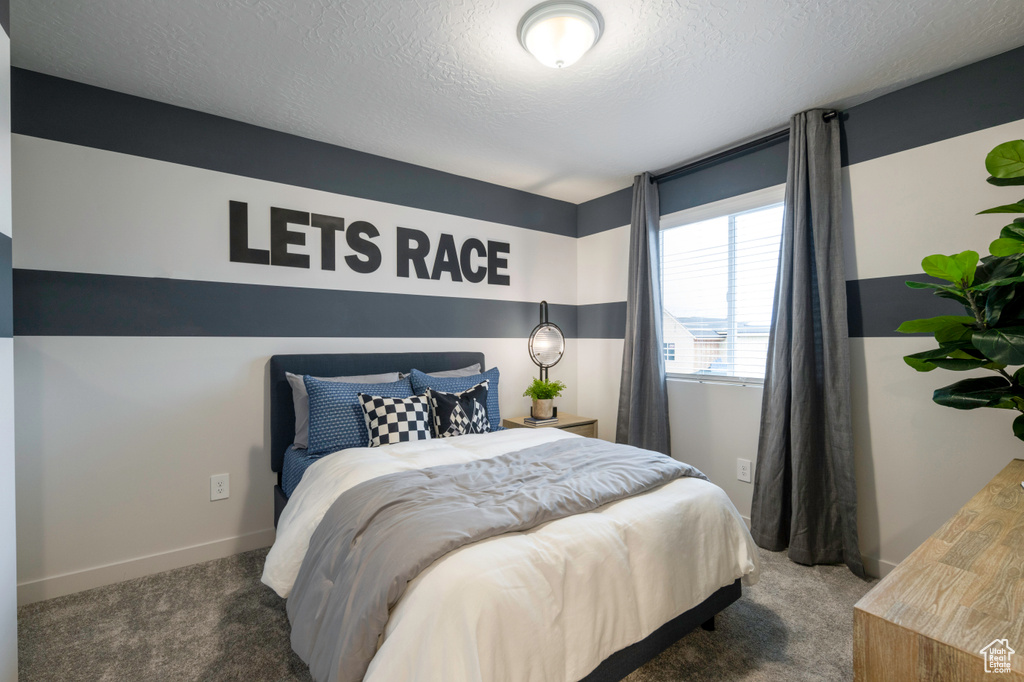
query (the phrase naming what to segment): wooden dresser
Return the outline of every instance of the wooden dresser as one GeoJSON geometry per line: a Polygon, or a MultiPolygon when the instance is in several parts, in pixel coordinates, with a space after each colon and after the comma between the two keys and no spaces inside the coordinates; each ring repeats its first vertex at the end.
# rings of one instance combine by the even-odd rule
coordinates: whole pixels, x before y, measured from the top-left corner
{"type": "Polygon", "coordinates": [[[1024,487],[1024,460],[1015,459],[944,525],[854,606],[854,673],[857,681],[929,681],[1008,680],[1024,682],[1024,487]],[[1009,672],[986,672],[986,665],[997,667],[1009,658],[1009,672]]]}
{"type": "Polygon", "coordinates": [[[506,428],[556,428],[568,431],[585,437],[598,438],[598,419],[583,417],[559,412],[558,422],[550,425],[535,426],[528,424],[524,421],[525,417],[505,418],[501,424],[506,428]]]}

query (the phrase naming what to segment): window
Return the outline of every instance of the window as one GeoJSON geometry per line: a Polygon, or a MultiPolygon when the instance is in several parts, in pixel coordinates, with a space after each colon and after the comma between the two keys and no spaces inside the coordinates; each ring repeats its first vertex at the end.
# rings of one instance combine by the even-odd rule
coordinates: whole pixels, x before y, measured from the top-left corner
{"type": "Polygon", "coordinates": [[[783,187],[776,187],[663,217],[662,224],[663,339],[667,374],[730,382],[763,382],[778,262],[783,212],[783,187]]]}

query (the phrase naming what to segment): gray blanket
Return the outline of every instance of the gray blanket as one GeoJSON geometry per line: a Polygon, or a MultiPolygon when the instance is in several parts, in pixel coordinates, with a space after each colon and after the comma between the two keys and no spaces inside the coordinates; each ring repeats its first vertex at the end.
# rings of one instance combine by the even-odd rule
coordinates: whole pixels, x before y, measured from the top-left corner
{"type": "Polygon", "coordinates": [[[548,443],[489,459],[381,476],[353,487],[336,500],[315,531],[286,608],[292,625],[291,644],[318,682],[357,682],[364,677],[392,609],[410,581],[437,559],[461,546],[501,534],[527,530],[552,520],[595,509],[607,503],[644,492],[683,476],[707,478],[698,470],[659,453],[593,439],[574,438],[548,443]]]}

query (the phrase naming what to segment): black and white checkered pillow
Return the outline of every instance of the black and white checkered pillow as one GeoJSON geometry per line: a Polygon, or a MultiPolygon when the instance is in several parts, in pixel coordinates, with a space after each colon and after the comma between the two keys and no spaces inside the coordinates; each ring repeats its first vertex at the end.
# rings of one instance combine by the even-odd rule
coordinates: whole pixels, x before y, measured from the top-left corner
{"type": "Polygon", "coordinates": [[[490,432],[490,427],[486,406],[489,381],[485,381],[461,393],[446,393],[427,388],[426,394],[430,402],[435,437],[449,437],[458,435],[490,432]]]}
{"type": "Polygon", "coordinates": [[[393,398],[368,395],[360,393],[358,397],[363,410],[369,437],[369,446],[373,447],[401,442],[432,438],[428,402],[426,396],[415,396],[408,398],[393,398]]]}

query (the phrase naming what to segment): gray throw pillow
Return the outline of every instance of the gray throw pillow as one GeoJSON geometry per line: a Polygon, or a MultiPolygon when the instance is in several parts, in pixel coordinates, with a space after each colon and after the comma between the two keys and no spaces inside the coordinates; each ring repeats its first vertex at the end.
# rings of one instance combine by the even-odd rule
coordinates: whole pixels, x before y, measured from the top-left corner
{"type": "MultiPolygon", "coordinates": [[[[479,362],[467,367],[459,369],[427,373],[428,376],[441,378],[448,377],[463,377],[476,375],[482,373],[482,368],[479,362]]],[[[402,376],[408,376],[410,375],[404,374],[402,376]]]]}
{"type": "MultiPolygon", "coordinates": [[[[293,443],[296,448],[306,449],[308,445],[309,413],[309,398],[302,376],[286,372],[286,378],[292,390],[295,416],[295,435],[293,443]]],[[[385,373],[369,375],[334,377],[313,377],[322,381],[345,383],[362,383],[366,384],[391,383],[400,380],[400,372],[385,373]]]]}

